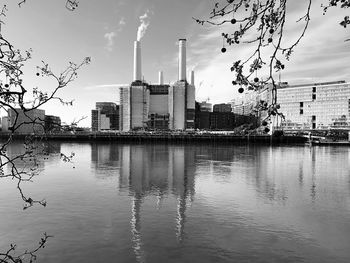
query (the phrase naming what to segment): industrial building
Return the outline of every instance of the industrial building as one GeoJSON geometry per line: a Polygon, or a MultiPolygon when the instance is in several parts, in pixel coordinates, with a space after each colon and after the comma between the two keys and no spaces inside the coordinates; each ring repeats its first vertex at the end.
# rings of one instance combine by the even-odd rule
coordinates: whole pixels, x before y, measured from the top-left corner
{"type": "Polygon", "coordinates": [[[120,106],[115,103],[111,102],[96,102],[96,106],[94,110],[92,110],[91,115],[92,131],[96,132],[98,131],[115,130],[119,130],[119,107],[120,106]]]}
{"type": "Polygon", "coordinates": [[[130,86],[120,87],[120,130],[125,131],[144,129],[179,130],[194,129],[195,111],[195,98],[194,71],[191,72],[190,83],[188,83],[186,75],[186,39],[179,39],[179,56],[178,79],[173,85],[165,85],[163,79],[163,72],[159,72],[159,83],[155,85],[148,84],[142,78],[141,55],[141,44],[138,40],[134,42],[134,62],[133,81],[130,86]]]}

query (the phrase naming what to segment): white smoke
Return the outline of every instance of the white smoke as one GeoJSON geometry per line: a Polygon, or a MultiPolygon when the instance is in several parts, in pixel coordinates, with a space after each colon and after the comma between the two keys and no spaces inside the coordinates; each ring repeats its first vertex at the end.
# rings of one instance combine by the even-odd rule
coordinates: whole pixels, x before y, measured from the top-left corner
{"type": "Polygon", "coordinates": [[[143,15],[139,17],[140,21],[141,24],[139,25],[137,33],[137,41],[140,41],[143,36],[144,36],[149,25],[150,24],[149,19],[149,10],[147,10],[143,15]]]}

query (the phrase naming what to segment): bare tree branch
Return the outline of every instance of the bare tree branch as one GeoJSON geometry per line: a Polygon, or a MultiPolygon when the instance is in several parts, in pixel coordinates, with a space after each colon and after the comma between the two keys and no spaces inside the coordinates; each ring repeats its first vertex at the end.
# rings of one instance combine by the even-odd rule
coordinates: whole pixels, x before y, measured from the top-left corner
{"type": "MultiPolygon", "coordinates": [[[[246,90],[260,91],[270,85],[272,97],[271,101],[260,101],[256,106],[256,112],[267,111],[267,116],[263,122],[266,126],[271,116],[279,116],[284,118],[283,113],[279,111],[280,107],[277,103],[277,89],[281,83],[275,80],[275,76],[285,69],[285,64],[290,58],[295,49],[304,37],[310,22],[310,12],[313,1],[309,0],[305,1],[305,7],[304,12],[296,22],[303,23],[302,30],[295,40],[287,47],[282,46],[285,38],[286,23],[288,7],[287,3],[292,2],[287,0],[216,0],[208,19],[204,19],[192,18],[200,25],[208,24],[219,27],[226,24],[231,24],[232,31],[227,33],[222,33],[223,43],[222,52],[226,53],[226,45],[231,46],[249,44],[255,45],[248,57],[243,60],[233,61],[231,70],[235,75],[232,81],[233,86],[238,86],[238,92],[242,93],[246,90]],[[268,72],[267,76],[259,76],[263,72],[268,72]]],[[[338,6],[341,8],[348,8],[350,5],[350,0],[329,0],[328,5],[323,7],[324,13],[331,7],[338,6]]],[[[346,16],[340,24],[345,28],[350,22],[349,16],[346,16]]]]}

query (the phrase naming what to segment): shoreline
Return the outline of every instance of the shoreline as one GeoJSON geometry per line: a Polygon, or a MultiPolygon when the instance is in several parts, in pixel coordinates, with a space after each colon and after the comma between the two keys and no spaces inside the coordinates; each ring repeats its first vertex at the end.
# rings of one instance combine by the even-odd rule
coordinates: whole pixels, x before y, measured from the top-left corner
{"type": "MultiPolygon", "coordinates": [[[[115,134],[102,134],[104,133],[94,134],[91,133],[87,134],[53,134],[37,135],[13,134],[13,140],[19,140],[24,139],[28,136],[34,136],[35,138],[52,141],[81,141],[90,142],[99,141],[132,142],[151,142],[155,143],[160,142],[180,142],[184,143],[199,142],[222,143],[231,142],[229,143],[256,144],[303,144],[307,143],[308,139],[302,136],[283,136],[259,135],[243,135],[221,134],[198,134],[176,133],[155,134],[145,133],[129,133],[125,134],[121,133],[115,134]]],[[[0,134],[0,139],[7,139],[10,134],[0,134]]]]}

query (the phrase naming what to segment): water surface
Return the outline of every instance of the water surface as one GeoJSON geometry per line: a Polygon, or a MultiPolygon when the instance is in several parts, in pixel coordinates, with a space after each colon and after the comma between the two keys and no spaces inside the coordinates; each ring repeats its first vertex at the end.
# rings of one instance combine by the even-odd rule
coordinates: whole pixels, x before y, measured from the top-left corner
{"type": "MultiPolygon", "coordinates": [[[[40,162],[41,172],[33,182],[24,185],[24,191],[37,199],[44,198],[49,202],[47,207],[36,206],[22,211],[23,204],[13,181],[2,179],[0,183],[0,251],[4,251],[10,243],[17,243],[19,251],[34,246],[44,232],[54,236],[40,253],[37,262],[267,262],[350,262],[350,148],[316,147],[285,147],[218,145],[184,145],[150,144],[140,145],[95,143],[51,143],[49,147],[50,157],[40,162]],[[68,153],[75,152],[74,164],[60,161],[59,152],[68,153]]],[[[21,145],[14,145],[8,154],[17,152],[21,145]]]]}

